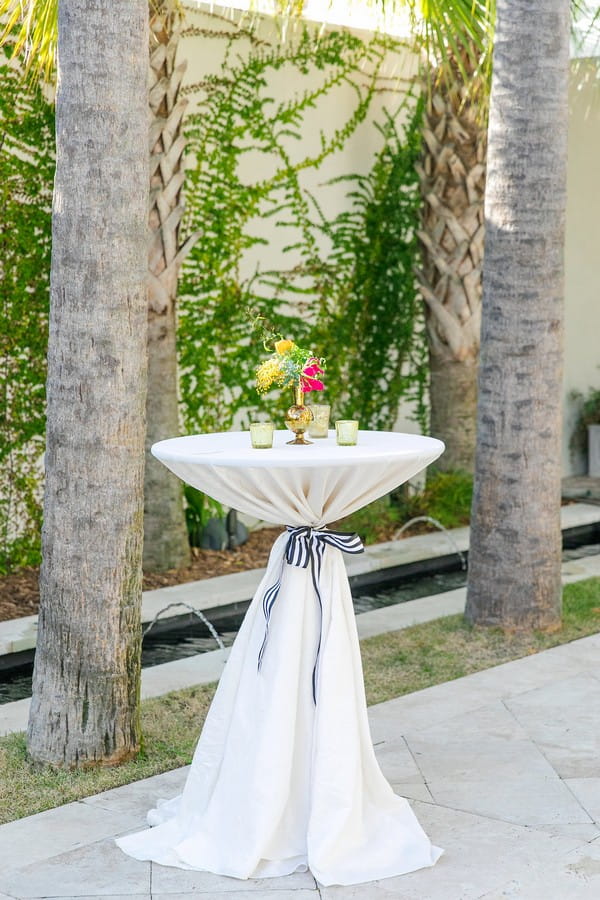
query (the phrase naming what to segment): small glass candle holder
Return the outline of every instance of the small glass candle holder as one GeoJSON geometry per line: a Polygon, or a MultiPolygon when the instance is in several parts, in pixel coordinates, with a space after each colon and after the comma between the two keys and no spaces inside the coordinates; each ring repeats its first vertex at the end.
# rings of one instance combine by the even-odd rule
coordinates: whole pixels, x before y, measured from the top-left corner
{"type": "Polygon", "coordinates": [[[337,420],[335,424],[336,428],[336,434],[337,444],[341,446],[353,446],[357,444],[358,428],[359,424],[357,420],[337,420]]]}
{"type": "Polygon", "coordinates": [[[317,438],[327,438],[329,425],[330,411],[330,405],[324,404],[311,404],[309,407],[313,414],[313,419],[309,425],[308,432],[310,437],[317,438]]]}
{"type": "Polygon", "coordinates": [[[274,424],[271,422],[254,422],[250,424],[251,441],[253,449],[269,449],[273,447],[274,424]]]}

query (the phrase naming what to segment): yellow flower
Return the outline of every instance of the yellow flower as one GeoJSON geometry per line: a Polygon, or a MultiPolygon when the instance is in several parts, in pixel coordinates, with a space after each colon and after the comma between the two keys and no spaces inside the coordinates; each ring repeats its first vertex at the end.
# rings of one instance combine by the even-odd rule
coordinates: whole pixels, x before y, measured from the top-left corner
{"type": "Polygon", "coordinates": [[[264,393],[275,383],[282,385],[285,377],[279,366],[277,358],[271,357],[260,365],[256,371],[256,379],[257,389],[259,393],[264,393]]]}
{"type": "Polygon", "coordinates": [[[282,355],[288,351],[291,350],[294,345],[294,342],[289,340],[278,340],[274,345],[275,351],[280,355],[282,355]]]}

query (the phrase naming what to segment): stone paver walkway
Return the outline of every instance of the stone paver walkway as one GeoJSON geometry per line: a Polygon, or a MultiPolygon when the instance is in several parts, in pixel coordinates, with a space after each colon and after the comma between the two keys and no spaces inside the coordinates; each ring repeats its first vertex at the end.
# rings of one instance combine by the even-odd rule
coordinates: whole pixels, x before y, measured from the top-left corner
{"type": "Polygon", "coordinates": [[[598,900],[600,893],[600,634],[370,708],[373,738],[381,767],[397,791],[412,800],[417,815],[434,842],[447,851],[436,866],[410,875],[352,887],[321,887],[308,872],[283,878],[246,882],[134,861],[119,852],[112,837],[144,826],[144,813],[158,799],[179,792],[186,770],[172,772],[0,827],[0,898],[62,898],[128,900],[179,900],[192,897],[234,900],[367,900],[398,898],[405,900],[498,900],[509,898],[528,900],[598,900]]]}

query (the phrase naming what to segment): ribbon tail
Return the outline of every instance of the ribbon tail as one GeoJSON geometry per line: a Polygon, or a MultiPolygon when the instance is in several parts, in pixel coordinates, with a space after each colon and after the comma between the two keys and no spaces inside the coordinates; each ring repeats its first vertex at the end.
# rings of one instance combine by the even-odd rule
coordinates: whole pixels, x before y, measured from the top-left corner
{"type": "Polygon", "coordinates": [[[260,672],[263,658],[268,639],[269,631],[270,618],[272,610],[280,589],[283,572],[283,564],[276,583],[267,589],[263,598],[263,611],[265,619],[265,631],[263,641],[260,648],[258,658],[258,671],[260,672]]]}
{"type": "Polygon", "coordinates": [[[312,674],[312,690],[313,700],[316,706],[318,673],[322,641],[323,617],[323,604],[320,589],[321,568],[326,546],[330,546],[345,553],[356,554],[365,550],[358,534],[313,529],[309,526],[292,527],[288,525],[287,530],[289,535],[277,582],[267,589],[263,598],[263,612],[265,619],[265,631],[258,657],[258,671],[260,672],[268,640],[271,613],[278,596],[283,576],[285,564],[305,569],[310,565],[312,583],[319,606],[319,634],[315,661],[312,674]]]}
{"type": "Polygon", "coordinates": [[[317,684],[318,670],[322,638],[323,618],[323,610],[322,599],[319,588],[320,575],[320,571],[322,560],[322,550],[324,550],[324,544],[315,551],[318,555],[318,573],[316,570],[314,556],[311,552],[310,562],[311,564],[311,573],[313,585],[319,606],[320,621],[318,635],[319,633],[316,655],[312,675],[312,688],[313,700],[316,707],[317,700],[317,684]]]}

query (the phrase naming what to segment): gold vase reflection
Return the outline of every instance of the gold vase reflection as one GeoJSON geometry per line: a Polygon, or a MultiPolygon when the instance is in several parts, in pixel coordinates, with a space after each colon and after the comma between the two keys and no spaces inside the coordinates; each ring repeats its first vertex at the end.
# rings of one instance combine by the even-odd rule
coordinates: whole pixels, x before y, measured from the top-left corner
{"type": "Polygon", "coordinates": [[[304,435],[313,418],[310,408],[304,405],[304,394],[300,386],[294,386],[294,404],[287,409],[285,416],[285,426],[295,434],[295,439],[287,442],[288,444],[301,445],[307,445],[313,443],[305,439],[304,435]]]}

